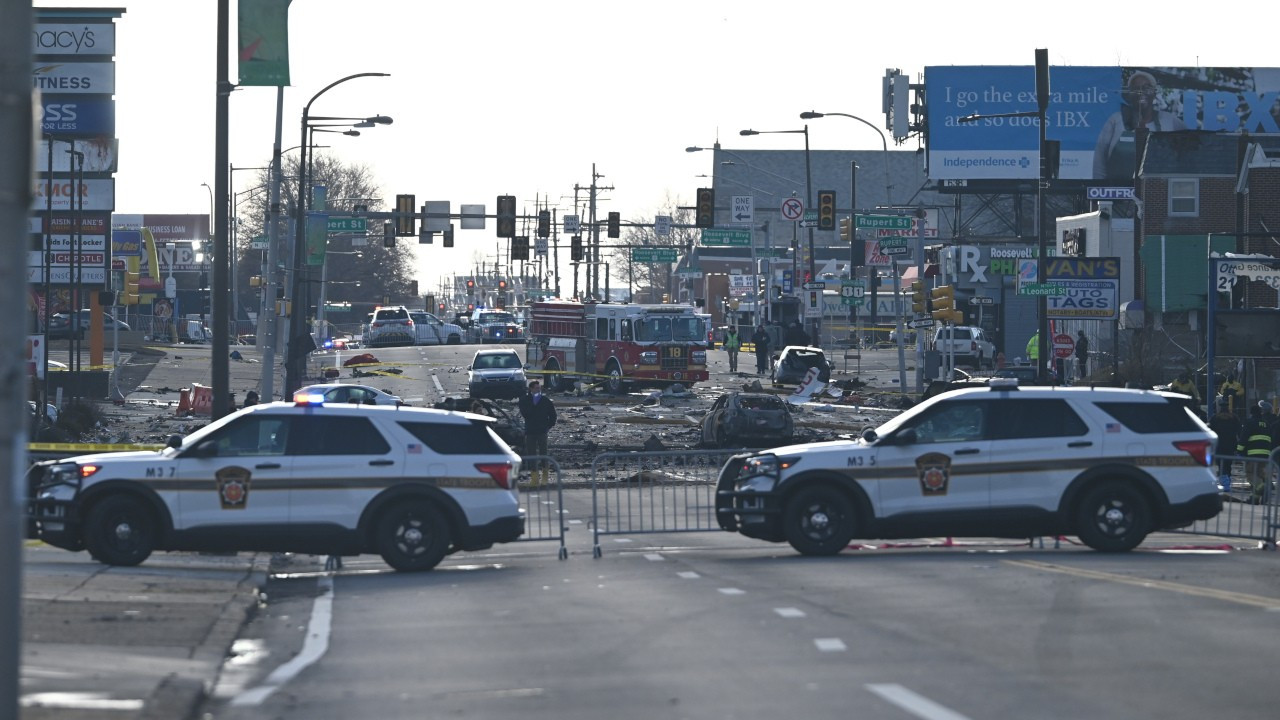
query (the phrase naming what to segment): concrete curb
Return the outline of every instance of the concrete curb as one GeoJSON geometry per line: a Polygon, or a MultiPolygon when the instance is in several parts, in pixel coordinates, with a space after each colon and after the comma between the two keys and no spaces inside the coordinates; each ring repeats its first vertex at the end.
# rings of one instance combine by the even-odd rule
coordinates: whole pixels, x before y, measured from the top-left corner
{"type": "Polygon", "coordinates": [[[195,717],[201,705],[212,691],[223,662],[241,629],[252,619],[258,605],[261,590],[266,584],[271,558],[270,553],[256,553],[250,566],[231,594],[209,632],[199,645],[192,649],[191,657],[217,668],[212,676],[201,680],[179,677],[173,674],[165,677],[143,704],[143,708],[137,716],[138,720],[187,720],[195,717]]]}

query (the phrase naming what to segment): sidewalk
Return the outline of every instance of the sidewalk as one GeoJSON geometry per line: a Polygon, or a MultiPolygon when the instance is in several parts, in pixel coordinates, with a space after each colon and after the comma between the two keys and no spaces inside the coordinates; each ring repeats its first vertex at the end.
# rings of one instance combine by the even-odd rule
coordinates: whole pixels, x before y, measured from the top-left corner
{"type": "Polygon", "coordinates": [[[22,720],[75,720],[79,718],[126,718],[180,720],[190,716],[212,686],[233,640],[258,603],[258,588],[265,583],[270,554],[209,555],[185,553],[160,553],[136,568],[103,567],[83,552],[75,554],[28,540],[23,557],[23,637],[20,699],[22,720]]]}

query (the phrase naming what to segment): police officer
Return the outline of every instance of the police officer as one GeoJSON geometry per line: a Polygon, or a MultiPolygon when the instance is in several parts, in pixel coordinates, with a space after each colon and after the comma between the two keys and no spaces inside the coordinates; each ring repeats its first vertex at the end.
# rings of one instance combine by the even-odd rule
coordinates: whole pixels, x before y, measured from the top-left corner
{"type": "MultiPolygon", "coordinates": [[[[557,418],[555,407],[550,398],[541,393],[541,386],[539,380],[532,380],[528,386],[529,392],[520,398],[518,405],[519,412],[525,422],[525,450],[527,455],[548,455],[548,432],[556,424],[557,418]]],[[[532,485],[536,486],[549,479],[545,469],[535,467],[531,472],[532,485]]]]}
{"type": "Polygon", "coordinates": [[[1269,471],[1268,457],[1276,444],[1270,415],[1271,405],[1265,401],[1261,401],[1250,409],[1251,414],[1242,431],[1236,454],[1249,458],[1246,463],[1247,475],[1251,493],[1250,502],[1254,504],[1260,504],[1265,501],[1269,471]]]}

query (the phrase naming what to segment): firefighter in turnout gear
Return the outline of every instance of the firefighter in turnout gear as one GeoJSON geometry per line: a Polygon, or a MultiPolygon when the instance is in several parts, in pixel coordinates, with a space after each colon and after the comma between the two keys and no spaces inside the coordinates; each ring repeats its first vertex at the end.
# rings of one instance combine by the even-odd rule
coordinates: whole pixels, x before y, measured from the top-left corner
{"type": "Polygon", "coordinates": [[[1270,415],[1271,406],[1267,401],[1261,401],[1251,409],[1251,415],[1244,425],[1237,448],[1237,454],[1249,458],[1246,463],[1247,475],[1251,493],[1249,502],[1259,505],[1267,500],[1267,485],[1270,479],[1270,466],[1268,459],[1272,450],[1276,445],[1272,419],[1270,415]]]}

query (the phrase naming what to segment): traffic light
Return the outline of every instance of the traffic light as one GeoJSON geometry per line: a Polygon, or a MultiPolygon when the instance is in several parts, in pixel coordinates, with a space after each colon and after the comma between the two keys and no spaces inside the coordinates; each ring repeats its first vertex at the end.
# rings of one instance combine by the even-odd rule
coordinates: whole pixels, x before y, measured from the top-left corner
{"type": "Polygon", "coordinates": [[[932,317],[939,322],[957,324],[963,324],[963,313],[955,308],[954,286],[941,286],[933,289],[931,293],[932,299],[932,317]]]}
{"type": "Polygon", "coordinates": [[[446,308],[446,307],[445,303],[441,302],[442,303],[438,303],[438,311],[441,313],[445,312],[446,308]]]}
{"type": "Polygon", "coordinates": [[[454,229],[451,223],[442,233],[442,246],[446,248],[450,248],[454,247],[454,229]]]}
{"type": "Polygon", "coordinates": [[[472,279],[466,279],[466,289],[469,294],[474,292],[475,286],[475,281],[472,279]]]}
{"type": "Polygon", "coordinates": [[[912,311],[917,314],[926,314],[929,310],[929,302],[925,295],[922,281],[917,280],[912,282],[910,288],[912,300],[912,311]]]}
{"type": "Polygon", "coordinates": [[[697,198],[695,220],[695,226],[699,228],[709,228],[714,227],[714,190],[711,188],[699,188],[697,191],[697,198]]]}
{"type": "Polygon", "coordinates": [[[620,238],[620,212],[609,212],[607,222],[607,237],[612,238],[620,238]]]}
{"type": "Polygon", "coordinates": [[[529,260],[529,240],[528,236],[517,236],[512,238],[510,254],[512,260],[529,260]]]}
{"type": "MultiPolygon", "coordinates": [[[[415,195],[410,194],[397,194],[396,199],[396,215],[394,235],[410,237],[416,235],[415,195]]],[[[387,244],[388,248],[394,246],[394,239],[391,244],[387,244]]]]}
{"type": "Polygon", "coordinates": [[[571,238],[571,244],[570,253],[571,261],[576,262],[582,261],[583,255],[582,237],[579,235],[573,235],[571,238]]]}
{"type": "Polygon", "coordinates": [[[387,221],[384,225],[384,247],[393,248],[396,246],[396,224],[387,221]]]}
{"type": "Polygon", "coordinates": [[[817,195],[818,199],[818,229],[827,231],[835,229],[835,216],[836,194],[834,191],[819,191],[817,195]]]}
{"type": "Polygon", "coordinates": [[[537,234],[538,238],[546,238],[550,236],[550,211],[546,210],[541,210],[538,215],[537,234]]]}
{"type": "Polygon", "coordinates": [[[419,231],[418,240],[419,244],[433,244],[435,231],[430,231],[426,229],[425,224],[419,231]]]}
{"type": "Polygon", "coordinates": [[[854,237],[853,226],[853,218],[843,218],[839,220],[839,231],[840,241],[843,243],[851,243],[854,237]]]}
{"type": "Polygon", "coordinates": [[[497,199],[497,236],[509,238],[514,237],[515,233],[516,209],[516,197],[509,195],[499,195],[497,199]]]}
{"type": "Polygon", "coordinates": [[[135,305],[139,303],[140,295],[139,287],[140,273],[136,271],[126,270],[124,281],[124,291],[120,300],[120,304],[125,305],[135,305]]]}
{"type": "Polygon", "coordinates": [[[505,279],[500,279],[498,282],[498,287],[499,291],[505,291],[507,287],[507,283],[505,279]]]}

